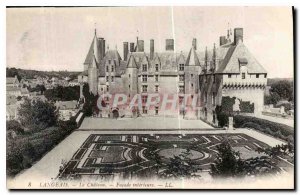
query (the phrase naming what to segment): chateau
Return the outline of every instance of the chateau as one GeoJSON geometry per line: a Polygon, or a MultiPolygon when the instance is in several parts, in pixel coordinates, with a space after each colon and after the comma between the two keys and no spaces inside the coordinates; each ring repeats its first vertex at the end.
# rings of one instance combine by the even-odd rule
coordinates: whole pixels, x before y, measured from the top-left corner
{"type": "MultiPolygon", "coordinates": [[[[115,94],[120,93],[125,94],[129,97],[139,94],[142,100],[142,109],[138,110],[139,116],[153,116],[158,115],[168,117],[183,117],[189,119],[202,119],[212,124],[216,124],[216,106],[222,104],[222,97],[236,97],[236,110],[243,112],[239,108],[239,103],[246,102],[254,106],[253,114],[258,115],[262,112],[264,97],[264,90],[267,80],[267,72],[247,49],[243,42],[243,28],[235,28],[232,37],[229,29],[226,36],[220,36],[218,47],[213,43],[213,50],[197,51],[197,40],[194,38],[191,43],[191,49],[187,52],[182,52],[176,53],[174,50],[174,39],[166,39],[165,52],[155,52],[155,43],[153,39],[150,40],[150,44],[149,53],[144,47],[144,41],[137,38],[136,43],[123,42],[122,58],[117,50],[106,49],[105,44],[105,39],[97,37],[96,31],[87,55],[83,64],[85,70],[77,77],[81,87],[81,97],[84,83],[88,83],[90,92],[94,94],[115,94]],[[179,105],[176,110],[168,109],[162,110],[159,102],[150,109],[146,106],[148,94],[172,94],[180,104],[184,99],[184,94],[189,94],[190,97],[197,102],[197,109],[187,109],[183,110],[179,105]]],[[[112,107],[108,109],[102,109],[99,116],[104,117],[134,117],[136,113],[131,110],[112,107]]],[[[187,102],[186,107],[192,106],[190,102],[187,102]]],[[[108,97],[105,101],[109,101],[108,97]]]]}

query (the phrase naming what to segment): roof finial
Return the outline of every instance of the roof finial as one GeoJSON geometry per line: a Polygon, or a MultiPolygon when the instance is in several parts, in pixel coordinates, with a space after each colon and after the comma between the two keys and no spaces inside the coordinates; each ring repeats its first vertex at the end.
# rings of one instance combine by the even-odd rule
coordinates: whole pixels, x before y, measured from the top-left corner
{"type": "Polygon", "coordinates": [[[95,37],[97,33],[96,30],[96,21],[94,24],[95,32],[95,37]]]}

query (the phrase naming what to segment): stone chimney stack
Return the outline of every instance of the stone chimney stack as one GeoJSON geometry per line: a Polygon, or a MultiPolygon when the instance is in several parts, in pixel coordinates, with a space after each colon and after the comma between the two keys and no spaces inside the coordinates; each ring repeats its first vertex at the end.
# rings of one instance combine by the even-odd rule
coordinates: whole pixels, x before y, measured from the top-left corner
{"type": "Polygon", "coordinates": [[[193,37],[192,46],[194,49],[195,50],[197,50],[197,40],[198,39],[194,38],[193,37]]]}
{"type": "Polygon", "coordinates": [[[128,42],[123,42],[123,48],[124,56],[123,60],[126,61],[127,61],[128,53],[128,42]]]}
{"type": "Polygon", "coordinates": [[[153,60],[154,56],[154,41],[152,38],[150,41],[150,60],[153,60]]]}
{"type": "Polygon", "coordinates": [[[234,45],[236,45],[240,39],[243,43],[243,28],[235,28],[234,31],[234,45]]]}
{"type": "Polygon", "coordinates": [[[174,51],[174,39],[166,39],[166,51],[174,51]]]}
{"type": "Polygon", "coordinates": [[[134,52],[134,43],[132,41],[130,44],[130,52],[134,52]]]}
{"type": "Polygon", "coordinates": [[[225,36],[220,36],[220,41],[219,39],[220,43],[220,47],[221,46],[227,43],[226,38],[225,36]]]}
{"type": "Polygon", "coordinates": [[[137,47],[137,51],[140,52],[144,52],[144,40],[138,40],[137,45],[138,43],[137,47]]]}

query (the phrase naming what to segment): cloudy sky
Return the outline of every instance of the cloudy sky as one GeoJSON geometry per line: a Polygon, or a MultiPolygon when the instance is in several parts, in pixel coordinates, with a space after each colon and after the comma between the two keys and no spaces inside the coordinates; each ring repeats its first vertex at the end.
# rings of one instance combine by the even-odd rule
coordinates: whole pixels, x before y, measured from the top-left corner
{"type": "Polygon", "coordinates": [[[117,48],[122,56],[122,47],[123,41],[135,41],[137,36],[145,41],[145,51],[149,52],[149,39],[155,39],[155,51],[163,51],[165,46],[165,38],[175,38],[175,50],[180,51],[188,51],[191,46],[192,38],[197,38],[199,51],[206,47],[212,48],[214,43],[219,44],[219,36],[225,35],[228,25],[233,28],[238,27],[244,28],[244,43],[268,72],[270,77],[293,77],[293,48],[292,11],[290,7],[167,7],[103,7],[101,8],[37,8],[7,9],[7,66],[27,69],[46,70],[66,70],[79,71],[83,70],[83,62],[87,53],[93,37],[95,26],[97,30],[97,36],[105,38],[108,46],[112,49],[117,48]]]}

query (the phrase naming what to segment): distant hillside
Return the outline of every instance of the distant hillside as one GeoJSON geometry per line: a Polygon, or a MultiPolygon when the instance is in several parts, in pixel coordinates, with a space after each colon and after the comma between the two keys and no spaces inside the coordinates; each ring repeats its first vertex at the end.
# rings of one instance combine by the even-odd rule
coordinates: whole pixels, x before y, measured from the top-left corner
{"type": "Polygon", "coordinates": [[[44,77],[48,76],[49,78],[56,77],[60,78],[69,77],[72,79],[76,79],[78,75],[81,72],[69,71],[43,71],[29,70],[13,68],[6,68],[6,77],[14,77],[16,74],[20,80],[22,78],[32,79],[36,76],[44,77]]]}
{"type": "Polygon", "coordinates": [[[268,86],[272,85],[272,84],[277,82],[280,81],[286,80],[292,82],[295,80],[292,78],[268,78],[267,80],[267,84],[268,86]]]}

